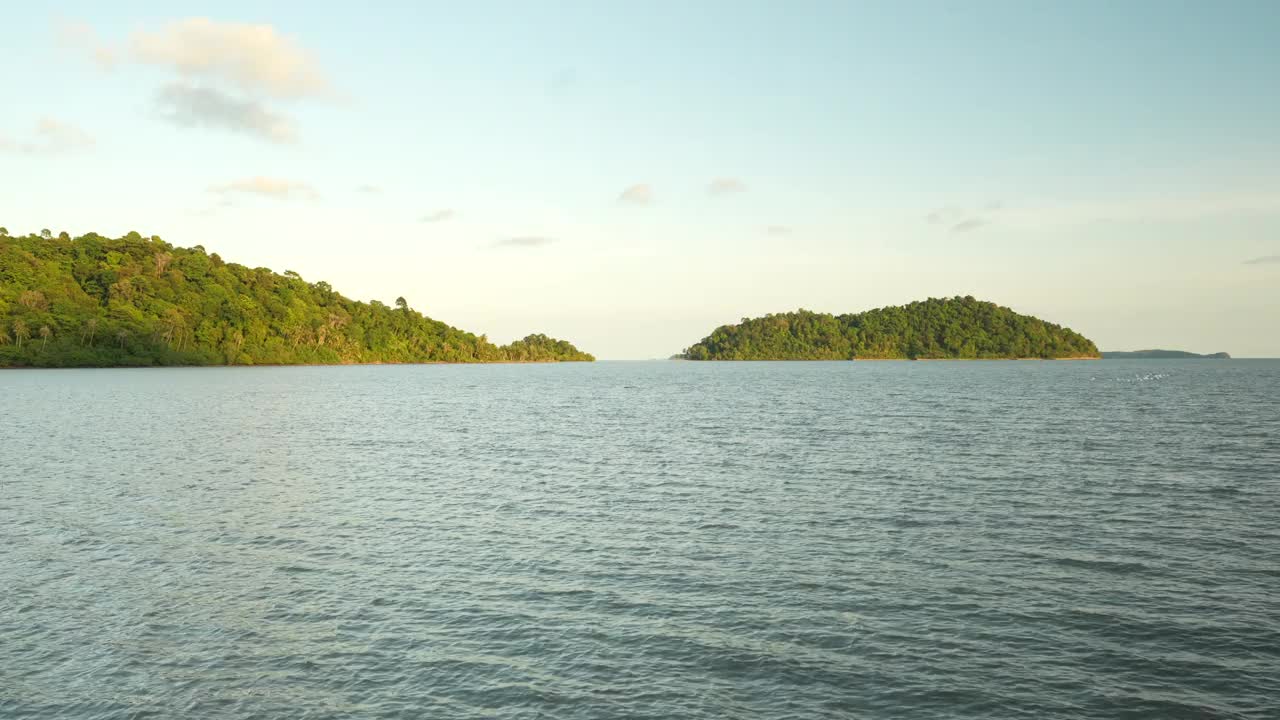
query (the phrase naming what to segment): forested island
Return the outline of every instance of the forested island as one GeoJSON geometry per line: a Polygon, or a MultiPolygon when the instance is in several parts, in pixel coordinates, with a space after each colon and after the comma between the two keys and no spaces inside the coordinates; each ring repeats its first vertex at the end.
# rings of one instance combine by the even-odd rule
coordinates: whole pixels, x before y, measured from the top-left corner
{"type": "Polygon", "coordinates": [[[919,301],[902,306],[887,307],[854,314],[834,315],[803,310],[743,320],[739,324],[722,326],[676,357],[689,360],[839,360],[872,359],[1095,359],[1101,357],[1094,342],[1067,328],[1015,312],[1007,308],[969,296],[919,301]]]}
{"type": "Polygon", "coordinates": [[[1225,352],[1221,352],[1209,354],[1198,354],[1185,351],[1153,349],[1149,350],[1127,351],[1106,351],[1101,354],[1104,359],[1231,359],[1230,355],[1225,352]]]}
{"type": "Polygon", "coordinates": [[[178,248],[154,236],[146,238],[135,232],[115,240],[92,233],[76,238],[48,232],[12,238],[0,227],[0,367],[89,367],[198,365],[529,362],[590,361],[595,359],[567,342],[538,334],[501,346],[418,313],[399,297],[393,307],[377,301],[366,303],[345,298],[325,282],[308,282],[294,272],[277,273],[227,262],[202,247],[178,248]]]}

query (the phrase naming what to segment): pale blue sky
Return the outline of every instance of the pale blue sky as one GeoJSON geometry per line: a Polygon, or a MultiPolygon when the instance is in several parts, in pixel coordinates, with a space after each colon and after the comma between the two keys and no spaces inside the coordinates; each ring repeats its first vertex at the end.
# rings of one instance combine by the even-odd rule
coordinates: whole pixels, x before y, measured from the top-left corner
{"type": "Polygon", "coordinates": [[[1280,2],[1078,2],[659,2],[362,3],[321,8],[315,3],[76,2],[0,8],[7,60],[0,68],[0,223],[11,230],[157,234],[180,246],[200,244],[228,259],[327,280],[350,297],[390,301],[401,294],[422,312],[502,342],[536,330],[567,338],[604,358],[662,358],[728,321],[797,307],[843,313],[933,296],[971,294],[1070,326],[1110,349],[1162,347],[1280,357],[1280,2]]]}

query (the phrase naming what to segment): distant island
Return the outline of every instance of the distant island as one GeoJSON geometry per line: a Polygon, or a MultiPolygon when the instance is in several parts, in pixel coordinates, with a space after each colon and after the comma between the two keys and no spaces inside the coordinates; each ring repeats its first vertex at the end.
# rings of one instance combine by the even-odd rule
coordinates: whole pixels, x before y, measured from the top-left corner
{"type": "Polygon", "coordinates": [[[1153,350],[1123,351],[1106,351],[1102,353],[1103,359],[1232,359],[1227,352],[1221,352],[1209,354],[1198,354],[1184,351],[1151,349],[1153,350]]]}
{"type": "Polygon", "coordinates": [[[803,310],[743,320],[739,324],[722,326],[675,357],[690,360],[1008,359],[1096,359],[1101,356],[1093,342],[1072,330],[968,296],[927,300],[851,314],[834,315],[803,310]]]}
{"type": "Polygon", "coordinates": [[[12,237],[0,227],[0,367],[92,367],[202,365],[531,362],[591,361],[595,358],[566,342],[537,333],[503,346],[420,314],[399,297],[394,307],[375,301],[364,303],[345,298],[324,281],[308,282],[293,271],[277,272],[225,262],[202,247],[178,248],[156,237],[145,238],[135,232],[114,240],[93,233],[72,239],[65,233],[12,237]]]}

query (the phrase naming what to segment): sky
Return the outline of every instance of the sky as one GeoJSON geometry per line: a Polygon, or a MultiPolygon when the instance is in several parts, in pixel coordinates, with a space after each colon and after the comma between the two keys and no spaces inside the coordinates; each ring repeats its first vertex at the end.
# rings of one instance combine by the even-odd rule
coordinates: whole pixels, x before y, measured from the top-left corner
{"type": "Polygon", "coordinates": [[[841,313],[941,296],[972,295],[1082,331],[1104,350],[1162,348],[1280,358],[1280,2],[815,2],[805,1],[386,2],[318,6],[311,2],[118,2],[7,3],[0,11],[7,60],[0,65],[0,223],[13,233],[52,232],[158,235],[176,246],[200,245],[230,261],[326,281],[351,298],[392,302],[398,295],[428,315],[502,343],[535,331],[565,338],[603,359],[660,358],[681,351],[723,323],[796,308],[841,313]]]}

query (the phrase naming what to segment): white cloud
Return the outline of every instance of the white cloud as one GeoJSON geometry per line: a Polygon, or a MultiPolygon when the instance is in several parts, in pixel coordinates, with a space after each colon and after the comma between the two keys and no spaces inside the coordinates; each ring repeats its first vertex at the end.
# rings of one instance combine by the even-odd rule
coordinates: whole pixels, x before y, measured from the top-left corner
{"type": "Polygon", "coordinates": [[[791,234],[793,230],[791,227],[782,225],[769,225],[765,230],[768,235],[775,236],[783,236],[791,234]]]}
{"type": "Polygon", "coordinates": [[[171,22],[156,31],[135,31],[128,41],[129,56],[139,62],[167,67],[186,77],[223,81],[233,84],[246,93],[261,94],[279,98],[292,98],[326,96],[332,93],[330,82],[310,53],[291,38],[277,32],[273,26],[223,22],[197,17],[171,22]]]}
{"type": "Polygon", "coordinates": [[[28,139],[24,140],[10,140],[0,136],[0,150],[25,154],[55,154],[86,149],[94,145],[95,141],[89,134],[77,127],[45,116],[36,125],[28,139]]]}
{"type": "Polygon", "coordinates": [[[1271,255],[1269,256],[1264,256],[1255,258],[1245,261],[1245,264],[1253,265],[1274,264],[1280,264],[1280,255],[1271,255]]]}
{"type": "Polygon", "coordinates": [[[312,54],[291,37],[280,33],[272,26],[218,21],[197,17],[173,21],[153,29],[140,29],[115,44],[100,40],[93,27],[80,21],[61,21],[57,29],[63,44],[85,53],[106,70],[127,63],[158,67],[170,73],[172,78],[155,93],[163,118],[182,127],[216,128],[250,135],[273,142],[289,142],[297,137],[296,125],[291,118],[267,106],[268,101],[292,101],[306,99],[337,99],[329,79],[312,54]]]}
{"type": "Polygon", "coordinates": [[[493,247],[501,248],[504,247],[535,247],[544,246],[555,242],[555,238],[540,236],[519,236],[500,239],[493,243],[493,247]]]}
{"type": "Polygon", "coordinates": [[[253,194],[285,200],[297,198],[313,200],[318,199],[319,195],[313,187],[307,183],[257,176],[210,187],[208,191],[222,195],[239,194],[253,194]]]}
{"type": "Polygon", "coordinates": [[[431,213],[421,218],[421,222],[428,223],[437,223],[446,221],[454,218],[456,214],[454,210],[450,209],[443,209],[431,213]]]}
{"type": "Polygon", "coordinates": [[[653,202],[654,196],[651,186],[647,184],[636,184],[625,189],[618,197],[618,203],[637,205],[648,205],[653,202]]]}
{"type": "Polygon", "coordinates": [[[225,129],[254,136],[275,142],[287,143],[296,140],[296,125],[290,118],[271,112],[256,100],[235,98],[215,88],[194,86],[179,82],[164,85],[156,94],[156,103],[162,117],[173,124],[185,127],[208,127],[225,129]]]}
{"type": "Polygon", "coordinates": [[[724,195],[744,192],[747,188],[745,184],[740,179],[725,177],[713,179],[707,186],[707,191],[713,195],[724,195]]]}
{"type": "Polygon", "coordinates": [[[362,184],[356,187],[356,192],[367,194],[381,194],[383,190],[380,186],[369,184],[362,184]]]}

